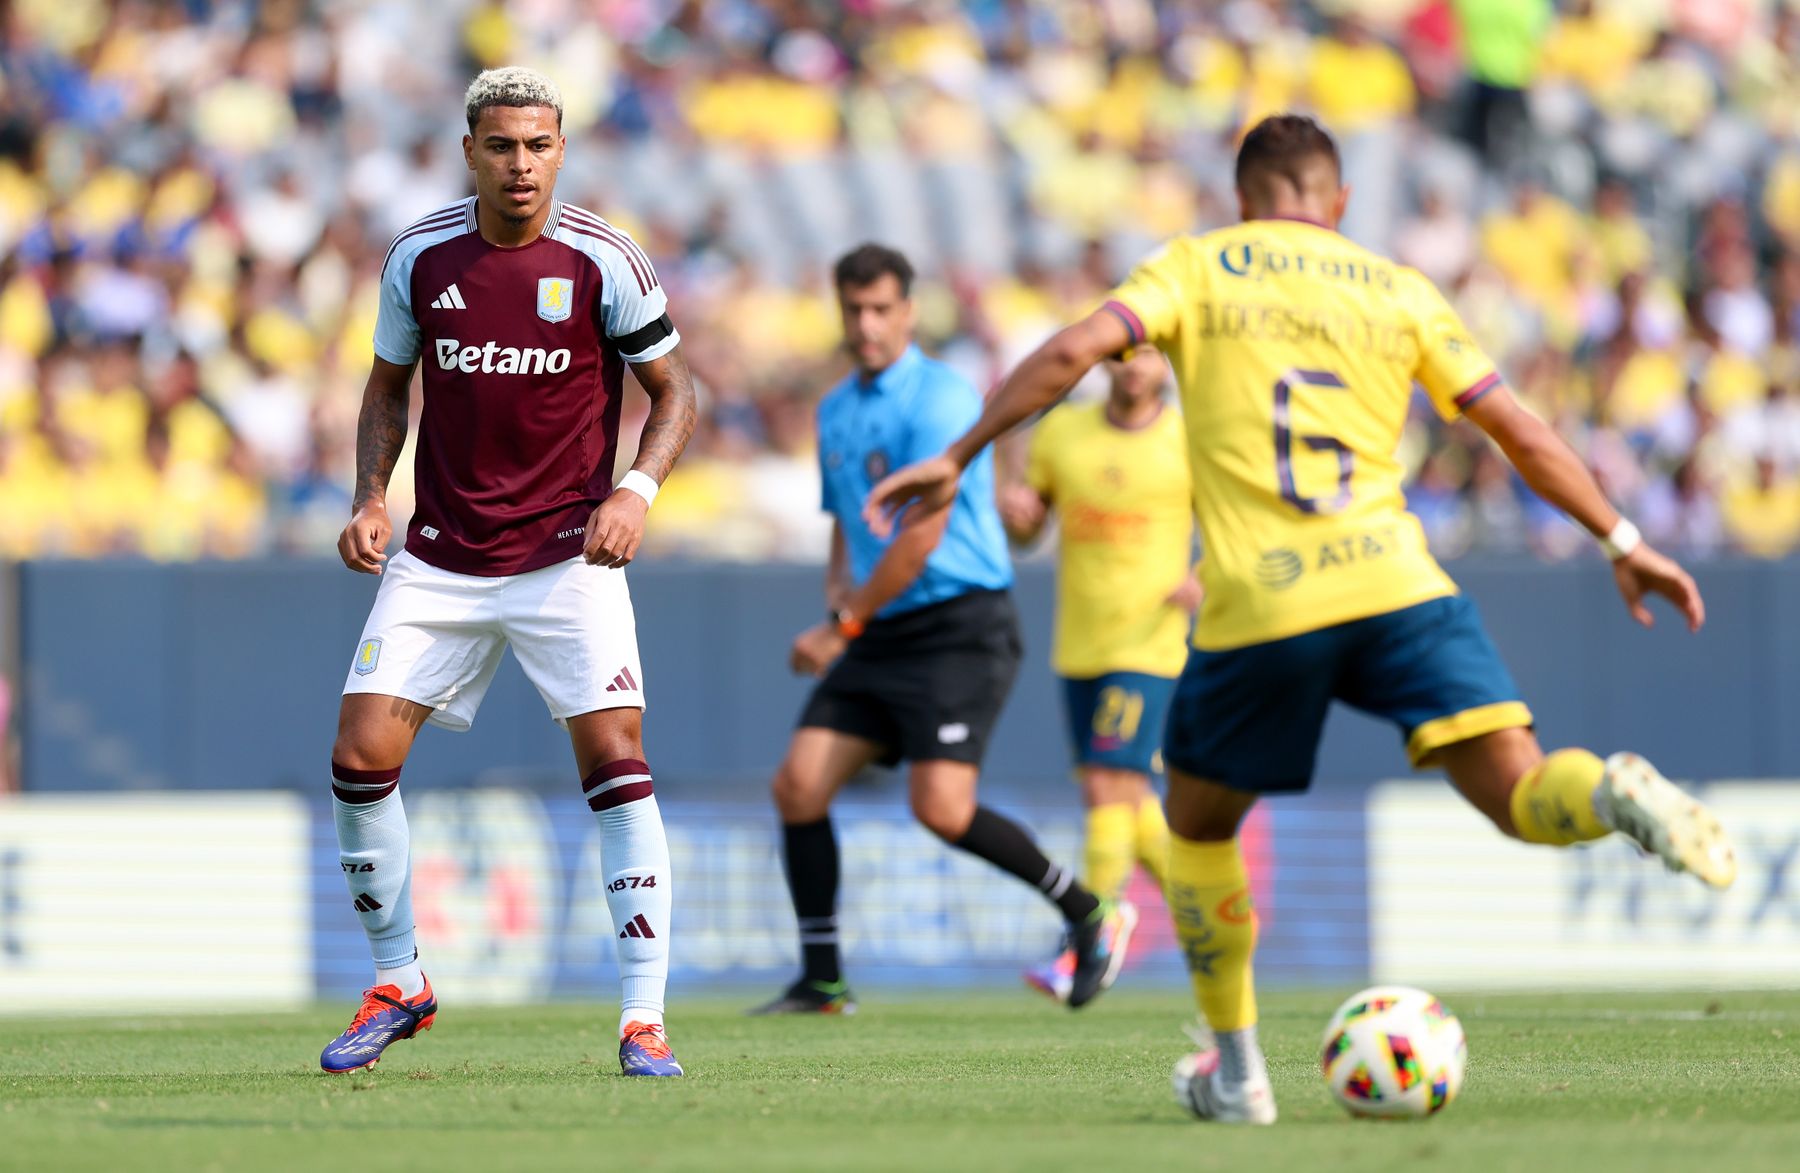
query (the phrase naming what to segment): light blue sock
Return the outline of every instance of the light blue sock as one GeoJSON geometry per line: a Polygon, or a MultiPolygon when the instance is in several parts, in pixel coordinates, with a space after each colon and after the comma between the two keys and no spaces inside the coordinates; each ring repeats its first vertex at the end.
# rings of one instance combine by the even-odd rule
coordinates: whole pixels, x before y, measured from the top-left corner
{"type": "Polygon", "coordinates": [[[390,784],[380,797],[370,801],[357,801],[375,789],[360,790],[357,783],[339,777],[334,787],[333,811],[340,851],[340,862],[355,911],[369,940],[372,956],[378,970],[406,969],[415,963],[416,952],[410,866],[410,837],[405,812],[397,786],[390,784]]]}

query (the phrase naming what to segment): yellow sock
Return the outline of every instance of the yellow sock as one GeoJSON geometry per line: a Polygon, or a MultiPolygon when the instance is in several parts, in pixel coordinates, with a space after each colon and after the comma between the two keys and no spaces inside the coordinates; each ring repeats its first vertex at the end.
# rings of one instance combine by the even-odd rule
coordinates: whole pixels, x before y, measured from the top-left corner
{"type": "Polygon", "coordinates": [[[1091,807],[1087,812],[1084,857],[1084,882],[1089,889],[1104,899],[1116,899],[1122,893],[1135,864],[1136,829],[1134,825],[1135,813],[1131,805],[1122,802],[1091,807]]]}
{"type": "Polygon", "coordinates": [[[1255,1025],[1257,1018],[1251,964],[1258,930],[1247,874],[1237,842],[1198,842],[1170,835],[1166,896],[1184,953],[1200,1011],[1214,1031],[1238,1030],[1255,1025]]]}
{"type": "Polygon", "coordinates": [[[1593,797],[1604,776],[1604,763],[1595,755],[1583,749],[1564,749],[1553,752],[1518,781],[1510,795],[1510,811],[1515,829],[1524,841],[1542,844],[1564,845],[1601,838],[1609,833],[1594,811],[1593,797]]]}
{"type": "Polygon", "coordinates": [[[1170,835],[1160,798],[1152,796],[1139,803],[1135,811],[1136,847],[1136,858],[1151,875],[1160,888],[1166,885],[1170,844],[1170,835]]]}

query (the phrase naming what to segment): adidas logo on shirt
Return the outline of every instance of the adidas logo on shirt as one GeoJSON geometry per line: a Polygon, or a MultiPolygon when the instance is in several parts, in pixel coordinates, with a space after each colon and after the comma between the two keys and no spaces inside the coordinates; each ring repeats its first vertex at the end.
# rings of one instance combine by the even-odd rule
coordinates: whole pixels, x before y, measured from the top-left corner
{"type": "Polygon", "coordinates": [[[638,685],[628,668],[622,669],[604,691],[610,692],[627,691],[639,691],[638,685]]]}
{"type": "Polygon", "coordinates": [[[467,308],[465,303],[456,285],[453,283],[432,302],[430,308],[463,310],[467,308]]]}

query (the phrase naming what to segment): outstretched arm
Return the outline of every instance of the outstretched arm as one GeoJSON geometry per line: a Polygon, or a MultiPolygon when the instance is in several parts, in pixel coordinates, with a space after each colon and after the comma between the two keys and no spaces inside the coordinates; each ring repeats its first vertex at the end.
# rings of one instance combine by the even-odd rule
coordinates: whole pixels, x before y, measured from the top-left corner
{"type": "Polygon", "coordinates": [[[858,624],[865,624],[902,593],[923,574],[928,560],[943,538],[949,519],[949,511],[940,511],[934,514],[909,517],[901,524],[899,532],[883,553],[866,581],[849,592],[843,607],[858,624]]]}
{"type": "Polygon", "coordinates": [[[621,568],[634,558],[641,542],[649,498],[630,484],[635,474],[649,479],[653,485],[644,487],[651,497],[670,473],[692,435],[698,411],[692,380],[679,345],[664,355],[644,363],[633,364],[634,374],[650,399],[651,409],[640,439],[638,453],[632,469],[612,494],[594,510],[588,522],[583,554],[589,564],[621,568]]]}
{"type": "MultiPolygon", "coordinates": [[[[1579,523],[1598,539],[1608,538],[1622,520],[1577,454],[1554,430],[1521,404],[1503,384],[1470,403],[1464,414],[1493,439],[1533,491],[1579,523]]],[[[1644,600],[1647,594],[1662,595],[1684,615],[1691,631],[1698,631],[1704,622],[1704,603],[1695,583],[1683,568],[1639,540],[1633,548],[1612,560],[1616,582],[1633,618],[1648,628],[1655,620],[1644,600]]]]}
{"type": "Polygon", "coordinates": [[[1123,320],[1106,308],[1058,332],[1017,366],[990,400],[977,422],[939,456],[910,465],[888,476],[873,488],[865,505],[865,516],[873,531],[884,537],[892,533],[896,516],[914,501],[927,513],[943,510],[953,502],[961,472],[980,451],[1004,432],[1054,404],[1095,362],[1125,349],[1133,340],[1123,320]]]}
{"type": "Polygon", "coordinates": [[[797,673],[820,676],[844,651],[849,640],[886,605],[905,591],[924,571],[928,559],[942,539],[949,521],[949,510],[928,514],[912,513],[902,521],[900,531],[884,551],[864,584],[847,589],[841,601],[831,601],[832,610],[848,621],[847,627],[835,618],[807,629],[796,636],[790,651],[790,667],[797,673]]]}
{"type": "Polygon", "coordinates": [[[416,363],[398,364],[376,357],[365,387],[357,426],[356,471],[352,519],[341,534],[337,545],[344,564],[356,572],[380,575],[392,529],[385,502],[389,481],[407,436],[411,378],[416,363]]]}

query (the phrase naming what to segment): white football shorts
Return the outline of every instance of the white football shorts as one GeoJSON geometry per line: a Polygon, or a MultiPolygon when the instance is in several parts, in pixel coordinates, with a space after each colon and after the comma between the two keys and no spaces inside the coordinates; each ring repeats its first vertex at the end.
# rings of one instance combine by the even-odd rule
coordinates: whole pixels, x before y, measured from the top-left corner
{"type": "Polygon", "coordinates": [[[582,713],[616,707],[645,707],[633,609],[623,570],[589,565],[580,557],[527,573],[494,577],[464,575],[437,568],[403,551],[388,561],[343,691],[397,696],[433,708],[429,722],[454,731],[468,730],[509,644],[557,723],[582,713]]]}

